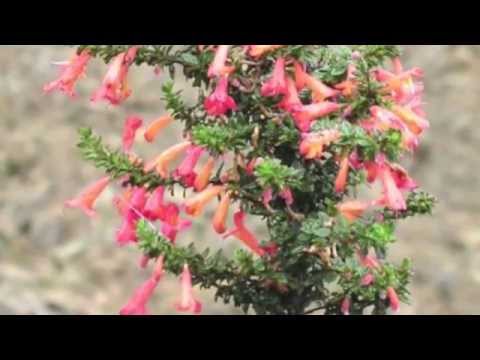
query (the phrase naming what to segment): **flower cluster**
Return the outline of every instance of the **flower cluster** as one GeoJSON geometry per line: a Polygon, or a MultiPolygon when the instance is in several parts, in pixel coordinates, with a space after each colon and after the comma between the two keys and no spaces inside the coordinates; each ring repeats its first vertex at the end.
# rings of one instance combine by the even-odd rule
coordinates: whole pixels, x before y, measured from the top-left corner
{"type": "Polygon", "coordinates": [[[57,89],[73,97],[75,83],[84,75],[88,61],[94,57],[101,57],[110,64],[102,84],[92,97],[92,101],[104,100],[118,106],[131,95],[126,76],[132,65],[146,63],[158,69],[165,67],[175,76],[175,65],[182,65],[185,76],[201,89],[198,102],[188,107],[170,82],[162,87],[168,112],[148,123],[138,116],[129,116],[125,119],[121,148],[115,151],[108,148],[88,129],[81,130],[80,148],[84,156],[108,173],[65,205],[81,209],[89,216],[95,216],[94,203],[106,187],[116,185],[122,189],[113,199],[121,219],[115,239],[120,246],[137,245],[142,252],[140,266],[146,268],[151,259],[156,262],[152,275],[133,295],[120,314],[147,314],[147,304],[165,270],[180,276],[181,290],[175,309],[198,314],[203,306],[193,295],[193,285],[217,289],[216,297],[240,307],[246,312],[251,306],[257,314],[304,314],[319,310],[327,314],[361,314],[371,305],[376,313],[398,310],[401,301],[407,301],[407,287],[411,273],[408,261],[396,266],[386,261],[387,248],[394,240],[394,222],[407,217],[431,212],[434,199],[422,191],[398,161],[414,152],[429,124],[422,109],[422,70],[417,68],[404,70],[396,47],[379,45],[344,47],[309,45],[193,45],[175,48],[170,46],[81,46],[70,62],[63,64],[59,79],[45,86],[47,92],[57,89]],[[222,239],[235,238],[241,246],[231,260],[221,252],[214,255],[196,253],[193,247],[181,248],[176,243],[176,238],[188,229],[210,203],[217,206],[211,221],[212,228],[222,239]],[[184,124],[184,138],[151,159],[142,159],[134,153],[135,139],[142,137],[152,146],[161,138],[163,130],[176,121],[184,124]],[[265,221],[270,239],[259,239],[246,222],[256,215],[265,221]],[[357,199],[359,186],[379,183],[381,192],[370,199],[357,199]],[[172,193],[182,188],[186,197],[183,201],[167,200],[167,189],[172,193]],[[391,60],[391,71],[382,67],[387,58],[391,60]]]}

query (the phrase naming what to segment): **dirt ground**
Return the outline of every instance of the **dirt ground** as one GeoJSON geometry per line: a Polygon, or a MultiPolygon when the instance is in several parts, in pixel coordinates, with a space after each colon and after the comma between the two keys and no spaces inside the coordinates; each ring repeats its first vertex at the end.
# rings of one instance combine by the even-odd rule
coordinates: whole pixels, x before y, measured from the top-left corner
{"type": "MultiPolygon", "coordinates": [[[[77,127],[92,126],[111,146],[119,144],[123,120],[127,114],[137,114],[150,121],[163,112],[160,88],[163,78],[155,77],[149,68],[135,68],[130,74],[133,91],[130,101],[120,108],[89,104],[88,97],[97,86],[106,67],[98,61],[93,62],[88,77],[79,85],[79,99],[72,101],[59,94],[47,96],[42,93],[42,85],[55,77],[56,71],[50,62],[67,59],[72,49],[59,46],[1,46],[0,52],[0,185],[0,314],[116,314],[134,289],[147,275],[137,268],[138,254],[133,250],[116,248],[113,239],[118,220],[111,207],[113,192],[107,192],[98,205],[99,218],[92,222],[77,212],[63,210],[63,202],[102,173],[81,160],[75,147],[77,127]]],[[[478,220],[480,209],[480,157],[480,132],[477,128],[480,93],[480,46],[404,46],[406,64],[424,67],[426,74],[427,111],[432,125],[415,160],[406,165],[420,184],[440,200],[433,216],[407,220],[399,229],[399,241],[392,250],[392,258],[412,257],[415,271],[411,306],[402,307],[402,314],[480,314],[480,228],[478,220]]],[[[177,296],[179,284],[176,279],[168,278],[159,288],[151,305],[152,312],[159,314],[174,314],[172,305],[177,296]]],[[[210,293],[198,292],[205,305],[205,314],[235,314],[240,312],[228,306],[212,303],[210,293]]],[[[208,242],[213,236],[206,223],[196,224],[189,240],[208,242]]],[[[145,155],[152,154],[174,141],[178,130],[172,129],[156,149],[145,150],[145,155]]]]}

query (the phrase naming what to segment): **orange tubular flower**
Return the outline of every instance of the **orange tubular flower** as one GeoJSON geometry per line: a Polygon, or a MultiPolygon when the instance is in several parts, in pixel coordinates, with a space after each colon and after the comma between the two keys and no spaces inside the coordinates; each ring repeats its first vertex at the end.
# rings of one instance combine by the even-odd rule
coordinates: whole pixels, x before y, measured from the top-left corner
{"type": "Polygon", "coordinates": [[[214,198],[220,194],[224,190],[224,186],[220,185],[214,185],[216,186],[211,186],[187,200],[185,203],[185,212],[192,217],[196,217],[200,216],[203,211],[203,208],[214,198]]]}
{"type": "Polygon", "coordinates": [[[145,172],[149,172],[155,169],[163,178],[167,178],[169,174],[168,171],[168,167],[169,163],[179,157],[185,151],[191,146],[191,142],[187,141],[175,145],[169,148],[162,153],[155,159],[151,162],[147,163],[144,169],[145,172]]]}
{"type": "Polygon", "coordinates": [[[230,196],[228,193],[224,193],[218,206],[214,216],[212,224],[213,224],[213,227],[218,234],[222,234],[225,233],[226,229],[226,225],[225,225],[228,214],[228,212],[230,204],[230,196]]]}
{"type": "Polygon", "coordinates": [[[349,168],[349,160],[348,156],[345,156],[341,161],[340,165],[340,169],[335,182],[335,190],[338,194],[346,190],[345,189],[347,183],[349,168]]]}
{"type": "Polygon", "coordinates": [[[194,187],[197,192],[203,191],[207,186],[209,183],[215,164],[215,159],[211,156],[207,161],[207,162],[199,172],[194,182],[194,187]]]}
{"type": "Polygon", "coordinates": [[[429,124],[427,120],[418,115],[413,111],[405,107],[400,106],[396,105],[391,109],[396,115],[400,117],[409,129],[416,135],[420,135],[423,131],[429,127],[429,124]]]}
{"type": "Polygon", "coordinates": [[[148,127],[144,134],[144,137],[146,141],[150,143],[154,141],[158,134],[165,128],[172,123],[174,119],[169,115],[164,115],[157,119],[152,122],[148,127]]]}
{"type": "Polygon", "coordinates": [[[69,200],[65,202],[65,206],[71,208],[77,208],[83,210],[86,215],[90,217],[95,217],[96,213],[93,207],[97,199],[105,189],[108,185],[110,181],[110,177],[104,177],[99,180],[85,189],[79,196],[73,199],[69,200]]]}
{"type": "Polygon", "coordinates": [[[367,203],[355,200],[351,200],[353,201],[348,201],[338,205],[337,208],[341,215],[345,218],[350,222],[353,222],[363,215],[363,213],[369,208],[369,203],[367,203]]]}
{"type": "Polygon", "coordinates": [[[227,233],[224,237],[225,238],[233,235],[243,243],[251,250],[255,253],[260,256],[264,256],[267,252],[261,247],[260,247],[259,243],[256,237],[245,227],[244,222],[245,214],[243,211],[239,211],[234,214],[234,220],[235,228],[227,233]]]}
{"type": "Polygon", "coordinates": [[[321,133],[317,134],[308,134],[303,136],[303,139],[300,145],[300,154],[306,159],[315,159],[321,158],[325,147],[329,145],[339,139],[341,134],[338,130],[326,130],[321,133]]]}
{"type": "Polygon", "coordinates": [[[269,52],[273,51],[286,45],[250,45],[249,55],[255,58],[258,58],[269,52]]]}
{"type": "Polygon", "coordinates": [[[331,88],[326,85],[321,81],[306,73],[303,73],[303,80],[300,80],[300,83],[304,82],[305,84],[312,92],[314,102],[322,102],[328,98],[338,95],[339,91],[331,88]]]}

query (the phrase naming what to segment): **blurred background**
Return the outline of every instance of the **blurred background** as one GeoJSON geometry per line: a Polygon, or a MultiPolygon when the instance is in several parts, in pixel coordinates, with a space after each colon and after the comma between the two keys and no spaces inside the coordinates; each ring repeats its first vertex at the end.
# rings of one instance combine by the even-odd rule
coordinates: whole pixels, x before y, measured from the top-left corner
{"type": "MultiPolygon", "coordinates": [[[[99,218],[91,222],[80,211],[63,210],[63,202],[104,174],[82,161],[75,147],[78,127],[91,126],[112,146],[118,146],[125,115],[138,114],[148,122],[164,112],[160,89],[163,77],[156,77],[150,67],[132,68],[129,77],[134,93],[124,106],[114,108],[101,104],[93,106],[88,101],[91,93],[98,86],[106,67],[98,59],[90,63],[87,78],[78,84],[79,96],[73,102],[61,94],[43,95],[42,86],[57,77],[57,70],[50,62],[69,59],[72,49],[60,46],[1,46],[0,54],[0,314],[115,314],[126,303],[133,291],[149,274],[138,269],[138,252],[133,249],[118,249],[114,242],[114,233],[120,222],[111,205],[114,192],[110,190],[103,194],[97,205],[99,218]]],[[[401,314],[480,314],[480,170],[480,132],[477,128],[480,108],[480,46],[403,46],[405,66],[421,66],[426,72],[426,107],[431,125],[415,159],[406,165],[423,188],[437,197],[439,201],[433,217],[421,217],[404,221],[398,231],[399,242],[392,248],[392,259],[412,258],[415,272],[411,305],[402,307],[401,314]]],[[[150,308],[155,314],[173,314],[173,304],[179,292],[178,280],[167,276],[156,292],[150,308]]],[[[240,314],[237,309],[212,302],[212,293],[196,291],[205,306],[204,314],[240,314]]],[[[178,129],[172,128],[153,146],[147,147],[140,144],[136,148],[141,155],[150,156],[178,139],[178,129]]],[[[182,237],[186,241],[206,242],[215,237],[208,223],[200,223],[182,237]]],[[[185,97],[192,96],[187,87],[185,97]]],[[[187,85],[179,81],[178,88],[187,85]]]]}

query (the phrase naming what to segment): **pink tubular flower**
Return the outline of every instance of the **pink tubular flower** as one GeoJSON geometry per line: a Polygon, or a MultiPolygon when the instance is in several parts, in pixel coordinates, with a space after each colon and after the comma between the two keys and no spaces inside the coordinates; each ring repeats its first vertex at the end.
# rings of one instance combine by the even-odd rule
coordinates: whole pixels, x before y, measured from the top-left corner
{"type": "Polygon", "coordinates": [[[349,297],[345,297],[342,302],[341,305],[341,311],[343,315],[349,315],[350,313],[350,311],[351,301],[349,297]]]}
{"type": "Polygon", "coordinates": [[[402,210],[406,210],[407,206],[404,198],[397,185],[390,169],[388,166],[383,166],[381,170],[380,175],[382,182],[384,190],[385,202],[386,206],[392,210],[396,210],[397,211],[402,210]]]}
{"type": "Polygon", "coordinates": [[[404,168],[397,164],[393,165],[390,165],[392,175],[398,188],[402,190],[411,191],[417,188],[418,186],[416,182],[409,176],[407,172],[404,168]]]}
{"type": "Polygon", "coordinates": [[[285,74],[285,58],[279,58],[276,62],[274,68],[272,77],[268,81],[264,83],[261,89],[261,95],[265,97],[271,97],[287,93],[287,84],[285,74]]]}
{"type": "Polygon", "coordinates": [[[350,222],[356,221],[360,217],[362,216],[364,212],[368,209],[369,203],[354,200],[350,201],[347,201],[336,206],[341,215],[345,218],[350,222]]]}
{"type": "Polygon", "coordinates": [[[285,203],[289,206],[291,206],[293,203],[294,202],[293,195],[290,188],[286,187],[285,188],[281,190],[279,194],[282,199],[284,199],[285,203]]]}
{"type": "Polygon", "coordinates": [[[163,186],[159,186],[149,197],[145,205],[143,212],[144,216],[148,219],[154,221],[159,219],[163,216],[165,207],[164,200],[164,195],[165,189],[163,186]]]}
{"type": "Polygon", "coordinates": [[[348,178],[349,168],[349,158],[350,157],[346,156],[341,160],[339,171],[335,181],[335,191],[338,193],[344,192],[345,190],[348,178]]]}
{"type": "Polygon", "coordinates": [[[394,312],[398,312],[400,306],[400,302],[397,294],[394,288],[393,287],[389,287],[388,289],[387,287],[387,297],[390,303],[390,309],[394,312]]]}
{"type": "Polygon", "coordinates": [[[126,153],[130,152],[134,142],[137,131],[143,124],[143,120],[136,116],[129,116],[126,120],[124,126],[122,141],[123,151],[126,153]]]}
{"type": "Polygon", "coordinates": [[[99,180],[85,189],[79,196],[73,199],[69,200],[65,202],[65,206],[69,208],[77,208],[82,210],[86,215],[90,217],[95,217],[96,213],[93,207],[97,199],[102,193],[108,185],[110,181],[110,177],[104,177],[99,180]]]}
{"type": "Polygon", "coordinates": [[[357,251],[357,254],[360,264],[364,267],[368,269],[379,269],[381,265],[380,264],[377,259],[376,256],[367,254],[367,255],[362,254],[360,251],[357,251]]]}
{"type": "Polygon", "coordinates": [[[326,102],[320,102],[308,105],[304,105],[297,109],[293,114],[294,119],[296,124],[300,131],[305,132],[309,132],[312,122],[318,118],[323,117],[339,110],[341,105],[333,102],[324,101],[326,102]]]}
{"type": "Polygon", "coordinates": [[[273,192],[272,188],[269,188],[263,192],[262,197],[262,201],[264,205],[265,208],[270,208],[270,202],[272,201],[273,197],[273,192]]]}
{"type": "Polygon", "coordinates": [[[368,286],[372,284],[375,280],[375,276],[370,273],[368,273],[364,275],[361,280],[361,285],[364,286],[368,286]]]}
{"type": "Polygon", "coordinates": [[[286,79],[286,91],[285,95],[282,100],[278,105],[278,107],[288,112],[292,112],[299,111],[303,105],[299,97],[297,89],[294,82],[291,78],[287,76],[286,79]]]}
{"type": "Polygon", "coordinates": [[[237,106],[234,99],[228,95],[228,76],[222,76],[219,81],[215,90],[209,97],[205,99],[204,106],[208,114],[212,116],[218,116],[223,115],[230,110],[236,110],[237,106]]]}
{"type": "Polygon", "coordinates": [[[243,211],[239,211],[234,214],[234,220],[235,228],[227,233],[224,237],[225,238],[230,236],[234,236],[238,239],[251,250],[256,254],[260,256],[264,256],[267,252],[260,246],[256,237],[246,228],[244,224],[245,214],[243,211]]]}
{"type": "Polygon", "coordinates": [[[70,60],[67,64],[60,65],[61,69],[59,78],[45,85],[43,89],[45,93],[49,93],[54,90],[58,90],[63,92],[72,98],[76,96],[74,86],[78,80],[85,75],[85,71],[88,63],[91,58],[91,56],[87,50],[83,50],[80,54],[75,54],[70,60]]]}
{"type": "Polygon", "coordinates": [[[187,187],[193,187],[196,176],[194,169],[200,157],[203,153],[204,149],[198,146],[192,145],[186,150],[186,156],[182,162],[174,172],[174,178],[182,180],[187,187]]]}
{"type": "Polygon", "coordinates": [[[179,232],[190,228],[192,223],[188,220],[184,220],[179,217],[180,211],[179,207],[176,204],[170,203],[165,206],[162,216],[161,215],[160,219],[162,223],[161,231],[163,235],[173,243],[175,243],[176,237],[179,232]]]}
{"type": "Polygon", "coordinates": [[[93,95],[91,99],[94,102],[104,100],[109,102],[113,105],[117,105],[124,101],[131,95],[131,91],[128,86],[127,80],[128,70],[135,58],[138,48],[139,47],[131,47],[129,50],[116,56],[111,63],[101,86],[93,95]]]}
{"type": "Polygon", "coordinates": [[[203,211],[203,208],[214,198],[219,195],[224,191],[225,187],[221,185],[215,185],[207,188],[201,192],[188,199],[185,203],[185,212],[189,215],[195,217],[200,216],[203,211]]]}
{"type": "Polygon", "coordinates": [[[140,216],[132,209],[128,209],[123,217],[122,222],[120,227],[116,233],[116,241],[119,246],[124,246],[128,244],[137,242],[136,227],[137,222],[140,216]]]}
{"type": "Polygon", "coordinates": [[[140,187],[133,190],[130,201],[126,210],[123,216],[122,223],[119,229],[116,234],[116,239],[119,246],[124,246],[132,242],[137,242],[136,227],[137,223],[139,219],[143,214],[144,208],[147,201],[146,192],[146,188],[140,187]]]}
{"type": "Polygon", "coordinates": [[[121,310],[119,315],[147,315],[148,313],[146,306],[162,277],[163,273],[163,257],[160,257],[157,262],[157,264],[153,274],[144,284],[137,289],[132,297],[129,301],[121,310]]]}
{"type": "Polygon", "coordinates": [[[232,72],[234,68],[226,66],[226,62],[228,57],[228,52],[231,45],[219,45],[216,52],[214,59],[208,70],[208,76],[209,78],[222,76],[228,74],[232,72]]]}
{"type": "Polygon", "coordinates": [[[150,143],[154,141],[157,136],[160,132],[174,121],[174,119],[169,115],[164,115],[155,120],[151,123],[148,126],[148,127],[145,132],[144,135],[145,140],[150,143]]]}
{"type": "Polygon", "coordinates": [[[181,296],[179,301],[175,303],[175,307],[177,311],[182,312],[187,312],[195,314],[199,314],[202,310],[202,305],[199,301],[194,298],[193,293],[193,288],[192,284],[191,275],[188,264],[185,264],[181,276],[181,296]]]}

